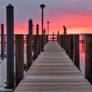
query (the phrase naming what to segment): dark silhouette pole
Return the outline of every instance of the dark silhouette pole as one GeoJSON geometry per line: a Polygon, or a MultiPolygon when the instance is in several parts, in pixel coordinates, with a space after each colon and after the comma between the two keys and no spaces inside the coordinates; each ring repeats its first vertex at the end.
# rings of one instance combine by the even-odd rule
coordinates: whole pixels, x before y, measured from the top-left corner
{"type": "Polygon", "coordinates": [[[58,36],[60,34],[58,30],[58,36]]]}
{"type": "Polygon", "coordinates": [[[27,50],[26,49],[27,53],[27,68],[28,70],[32,63],[32,41],[33,29],[33,23],[32,19],[29,19],[29,24],[28,29],[29,27],[28,31],[29,29],[29,34],[27,36],[27,44],[26,48],[27,50]]]}
{"type": "Polygon", "coordinates": [[[40,6],[42,10],[42,45],[41,51],[43,51],[43,43],[44,45],[43,40],[43,29],[44,31],[43,27],[43,23],[44,19],[43,18],[44,18],[44,14],[43,9],[44,11],[45,6],[46,5],[42,4],[40,6]]]}
{"type": "Polygon", "coordinates": [[[29,23],[29,35],[32,35],[32,30],[33,22],[30,18],[29,23]]]}
{"type": "Polygon", "coordinates": [[[36,27],[36,35],[39,35],[39,24],[37,24],[36,27]]]}
{"type": "Polygon", "coordinates": [[[16,76],[15,74],[16,78],[15,76],[16,80],[15,79],[16,87],[23,78],[24,76],[24,36],[22,35],[15,35],[15,53],[17,54],[15,54],[16,68],[16,76]]]}
{"type": "Polygon", "coordinates": [[[6,16],[7,24],[7,88],[12,89],[14,86],[14,8],[10,3],[7,7],[7,12],[6,10],[7,18],[6,16]]]}
{"type": "Polygon", "coordinates": [[[54,41],[54,31],[53,33],[53,43],[54,41]]]}
{"type": "Polygon", "coordinates": [[[67,29],[63,24],[64,34],[65,36],[67,33],[67,31],[66,33],[67,29]]]}
{"type": "Polygon", "coordinates": [[[5,59],[4,58],[4,24],[1,24],[1,60],[5,59]]]}
{"type": "Polygon", "coordinates": [[[49,23],[51,22],[47,21],[47,31],[48,33],[47,34],[49,35],[49,23]]]}

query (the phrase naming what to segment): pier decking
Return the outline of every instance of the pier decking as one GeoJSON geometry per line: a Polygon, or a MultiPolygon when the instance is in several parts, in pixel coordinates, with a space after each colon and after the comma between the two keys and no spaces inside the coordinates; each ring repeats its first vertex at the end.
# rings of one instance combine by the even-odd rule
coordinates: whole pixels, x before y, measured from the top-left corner
{"type": "Polygon", "coordinates": [[[29,69],[26,75],[22,81],[21,81],[17,87],[14,92],[92,92],[92,87],[91,85],[85,78],[78,69],[73,63],[72,61],[65,52],[64,49],[62,49],[56,41],[54,42],[51,41],[47,43],[44,48],[44,52],[41,52],[41,53],[29,69]]]}

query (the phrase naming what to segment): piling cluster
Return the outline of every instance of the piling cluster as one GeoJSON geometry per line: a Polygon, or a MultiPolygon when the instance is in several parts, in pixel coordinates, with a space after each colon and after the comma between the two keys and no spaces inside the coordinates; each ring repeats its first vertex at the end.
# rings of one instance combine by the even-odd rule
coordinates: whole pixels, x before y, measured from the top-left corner
{"type": "MultiPolygon", "coordinates": [[[[11,89],[17,86],[22,79],[23,79],[24,75],[24,44],[26,41],[26,51],[27,61],[26,59],[27,63],[27,70],[28,70],[30,66],[31,66],[33,62],[38,56],[44,47],[44,46],[48,41],[48,35],[45,34],[45,31],[43,35],[40,35],[39,32],[39,24],[36,25],[36,33],[34,36],[32,28],[33,24],[33,20],[31,19],[30,18],[28,22],[29,26],[28,29],[29,27],[28,34],[26,36],[26,40],[24,40],[24,35],[22,34],[18,34],[14,35],[14,8],[11,4],[7,6],[6,14],[7,18],[6,16],[7,26],[7,88],[10,89],[11,89]],[[15,70],[15,75],[14,72],[14,60],[15,62],[15,67],[16,65],[15,70]],[[42,42],[43,39],[43,44],[42,42]],[[15,60],[14,58],[15,55],[15,60]]],[[[3,24],[2,26],[2,31],[3,29],[3,24]]],[[[3,32],[2,35],[3,37],[3,32]]],[[[3,52],[2,54],[3,57],[3,52]]],[[[3,41],[3,39],[1,40],[3,41]]],[[[3,44],[3,42],[1,43],[3,44]]],[[[3,51],[3,47],[2,50],[3,51]]]]}
{"type": "MultiPolygon", "coordinates": [[[[79,35],[74,34],[76,35],[72,34],[74,35],[69,34],[71,35],[67,34],[69,35],[65,34],[66,35],[60,35],[58,32],[57,39],[57,40],[62,47],[63,48],[64,48],[66,52],[72,60],[76,66],[80,69],[80,65],[79,50],[79,44],[80,40],[79,39],[79,35]]],[[[88,79],[91,84],[92,82],[92,35],[90,34],[86,35],[85,36],[86,40],[85,41],[85,45],[86,47],[85,52],[85,78],[88,79]]]]}

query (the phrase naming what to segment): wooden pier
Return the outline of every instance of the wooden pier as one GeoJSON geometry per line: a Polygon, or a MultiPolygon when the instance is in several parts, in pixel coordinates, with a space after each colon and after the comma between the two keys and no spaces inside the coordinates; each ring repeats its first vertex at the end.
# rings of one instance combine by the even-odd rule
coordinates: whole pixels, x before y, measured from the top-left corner
{"type": "Polygon", "coordinates": [[[53,41],[49,41],[45,46],[44,48],[44,52],[41,52],[40,54],[31,66],[28,71],[25,77],[24,78],[19,84],[16,88],[14,92],[92,92],[92,87],[90,83],[85,78],[79,70],[73,63],[72,61],[66,53],[60,46],[56,41],[52,42],[53,41]]]}

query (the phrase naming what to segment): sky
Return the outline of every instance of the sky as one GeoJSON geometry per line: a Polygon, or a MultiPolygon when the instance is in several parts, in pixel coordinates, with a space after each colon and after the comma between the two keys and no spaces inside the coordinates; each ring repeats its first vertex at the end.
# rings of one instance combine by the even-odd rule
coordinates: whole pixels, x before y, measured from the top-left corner
{"type": "Polygon", "coordinates": [[[6,30],[6,6],[11,3],[14,7],[14,30],[15,34],[27,34],[28,32],[28,20],[31,19],[33,20],[33,28],[34,34],[36,31],[36,24],[39,24],[40,28],[40,34],[41,32],[41,8],[38,6],[42,3],[46,5],[45,9],[44,10],[44,27],[47,31],[47,22],[49,19],[50,23],[50,33],[52,34],[53,32],[56,33],[59,31],[61,32],[59,33],[63,33],[63,27],[61,26],[65,25],[67,28],[67,33],[92,33],[92,0],[0,0],[0,24],[5,24],[5,32],[6,30]]]}

